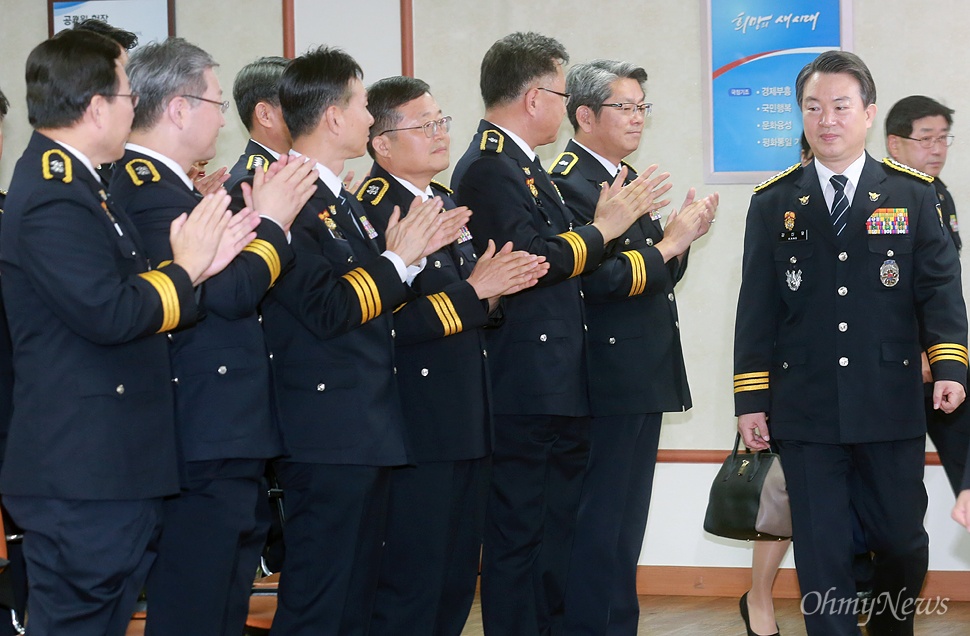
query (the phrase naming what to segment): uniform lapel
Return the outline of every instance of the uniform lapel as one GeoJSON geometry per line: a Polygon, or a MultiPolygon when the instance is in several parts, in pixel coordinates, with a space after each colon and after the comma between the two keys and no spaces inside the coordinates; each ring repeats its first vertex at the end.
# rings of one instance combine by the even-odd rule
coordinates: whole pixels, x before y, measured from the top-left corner
{"type": "Polygon", "coordinates": [[[844,232],[846,241],[850,239],[865,228],[866,222],[876,209],[887,206],[889,194],[883,186],[886,176],[884,170],[879,169],[878,163],[867,154],[865,164],[853,200],[849,213],[850,215],[844,232]]]}
{"type": "Polygon", "coordinates": [[[812,233],[834,244],[837,239],[823,194],[819,184],[817,171],[814,162],[810,162],[802,171],[801,175],[797,178],[793,192],[792,200],[787,203],[789,207],[782,212],[790,211],[794,212],[796,220],[796,228],[800,225],[799,220],[803,217],[810,227],[812,233]]]}

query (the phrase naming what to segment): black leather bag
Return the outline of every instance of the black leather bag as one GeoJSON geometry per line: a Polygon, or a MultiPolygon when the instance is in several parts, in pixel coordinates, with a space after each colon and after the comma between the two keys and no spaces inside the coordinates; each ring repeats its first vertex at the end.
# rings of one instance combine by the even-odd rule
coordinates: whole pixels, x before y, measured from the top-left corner
{"type": "Polygon", "coordinates": [[[704,525],[705,531],[721,537],[743,540],[778,540],[790,538],[792,531],[789,500],[779,455],[766,451],[738,453],[742,436],[738,434],[733,452],[724,462],[712,485],[704,525]]]}

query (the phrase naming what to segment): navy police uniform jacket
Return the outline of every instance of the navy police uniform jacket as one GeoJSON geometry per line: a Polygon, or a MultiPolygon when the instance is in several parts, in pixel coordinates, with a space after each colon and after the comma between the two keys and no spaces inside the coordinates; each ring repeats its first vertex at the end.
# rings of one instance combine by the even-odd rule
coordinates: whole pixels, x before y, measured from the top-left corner
{"type": "Polygon", "coordinates": [[[14,411],[0,486],[5,494],[70,499],[133,499],[163,496],[179,491],[168,344],[163,332],[185,326],[196,318],[197,306],[191,281],[183,269],[172,263],[152,270],[136,231],[122,210],[109,204],[104,185],[67,149],[35,131],[15,170],[0,235],[0,272],[13,345],[15,370],[14,411]]]}
{"type": "Polygon", "coordinates": [[[252,185],[254,170],[261,170],[266,171],[276,160],[272,154],[254,140],[250,139],[243,153],[229,171],[229,178],[224,185],[225,190],[232,196],[231,208],[237,212],[246,206],[242,195],[241,183],[252,185]]]}
{"type": "MultiPolygon", "coordinates": [[[[2,301],[2,296],[0,296],[0,463],[2,461],[12,410],[13,376],[12,350],[6,316],[2,301]]],[[[2,215],[7,191],[0,189],[0,215],[2,215]]]]}
{"type": "MultiPolygon", "coordinates": [[[[480,300],[467,279],[477,260],[470,233],[464,229],[459,240],[428,256],[426,266],[410,285],[415,296],[394,313],[397,354],[397,376],[408,434],[412,460],[418,462],[467,460],[483,457],[491,450],[484,339],[479,328],[488,322],[487,301],[480,300]]],[[[395,204],[405,215],[415,195],[375,162],[356,196],[382,237],[395,204]]],[[[448,188],[433,182],[431,186],[435,195],[442,198],[445,210],[455,208],[448,188]]]]}
{"type": "Polygon", "coordinates": [[[959,234],[959,229],[957,215],[954,202],[952,196],[943,182],[937,176],[933,183],[935,187],[940,206],[941,216],[944,226],[947,230],[951,238],[953,243],[959,252],[962,248],[962,241],[959,234]]]}
{"type": "MultiPolygon", "coordinates": [[[[686,270],[687,256],[665,263],[655,245],[664,238],[660,219],[644,215],[607,248],[607,256],[598,268],[582,276],[588,331],[588,359],[592,416],[606,416],[681,411],[692,407],[683,356],[674,287],[686,270]]],[[[615,179],[602,164],[574,141],[570,141],[552,168],[551,175],[579,225],[589,223],[597,204],[602,183],[611,183],[615,179]]],[[[636,178],[636,171],[626,163],[629,182],[636,178]]]]}
{"type": "MultiPolygon", "coordinates": [[[[187,461],[245,458],[267,458],[279,455],[282,448],[271,408],[269,360],[257,312],[258,304],[294,257],[281,227],[266,218],[256,227],[257,236],[223,271],[205,281],[199,289],[204,318],[192,328],[171,333],[172,383],[175,389],[176,421],[183,460],[187,461]]],[[[201,194],[187,187],[182,178],[161,162],[130,149],[117,164],[110,190],[113,199],[123,206],[138,229],[153,263],[172,260],[169,231],[172,221],[184,212],[189,212],[201,201],[201,194]]]]}
{"type": "Polygon", "coordinates": [[[458,202],[474,211],[469,224],[476,250],[483,251],[491,238],[499,248],[510,240],[515,249],[545,256],[551,268],[535,287],[503,299],[504,326],[487,332],[495,414],[581,416],[589,415],[583,302],[579,276],[597,266],[604,255],[603,235],[593,226],[570,227],[571,216],[561,196],[538,160],[531,162],[519,146],[488,121],[482,120],[469,148],[457,164],[452,179],[458,202]]]}
{"type": "Polygon", "coordinates": [[[742,277],[735,336],[734,386],[736,414],[767,412],[772,435],[779,439],[829,443],[864,443],[909,439],[925,435],[920,356],[926,350],[935,380],[967,381],[967,321],[961,286],[959,260],[942,225],[932,178],[887,159],[881,163],[867,157],[842,236],[836,237],[813,163],[804,169],[797,165],[759,186],[752,197],[746,222],[742,277]]]}
{"type": "Polygon", "coordinates": [[[402,465],[408,462],[404,425],[396,380],[392,311],[406,300],[409,292],[391,261],[380,256],[376,230],[352,194],[342,190],[343,203],[318,179],[317,189],[291,226],[292,246],[296,254],[293,268],[271,291],[263,305],[264,329],[271,349],[286,459],[296,462],[382,466],[402,465]]]}

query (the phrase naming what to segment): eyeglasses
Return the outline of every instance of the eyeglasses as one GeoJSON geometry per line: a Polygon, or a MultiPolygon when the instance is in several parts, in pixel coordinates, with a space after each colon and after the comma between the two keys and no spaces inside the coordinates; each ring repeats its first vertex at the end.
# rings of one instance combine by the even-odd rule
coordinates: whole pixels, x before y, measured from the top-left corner
{"type": "Polygon", "coordinates": [[[128,94],[105,94],[102,96],[109,97],[126,97],[130,99],[133,108],[135,108],[139,102],[140,96],[136,93],[130,93],[128,94]]]}
{"type": "Polygon", "coordinates": [[[431,138],[435,137],[439,129],[446,133],[450,131],[450,127],[452,119],[452,116],[446,116],[436,120],[431,120],[419,126],[406,127],[402,128],[384,130],[381,135],[391,132],[422,129],[426,137],[431,138]]]}
{"type": "Polygon", "coordinates": [[[231,103],[228,100],[224,101],[219,101],[193,95],[180,95],[180,97],[186,98],[190,98],[210,103],[219,106],[220,110],[223,114],[227,112],[231,103]]]}
{"type": "Polygon", "coordinates": [[[543,87],[536,87],[540,90],[548,92],[559,96],[567,100],[571,97],[571,94],[558,91],[543,87]]]}
{"type": "Polygon", "coordinates": [[[600,106],[612,108],[632,116],[634,112],[640,113],[645,117],[650,116],[652,109],[652,103],[647,102],[638,104],[630,103],[606,103],[600,104],[600,106]]]}
{"type": "Polygon", "coordinates": [[[920,138],[904,137],[904,138],[917,141],[922,148],[927,149],[931,149],[937,144],[941,144],[947,147],[951,146],[954,140],[954,135],[950,134],[937,137],[928,136],[920,138]]]}

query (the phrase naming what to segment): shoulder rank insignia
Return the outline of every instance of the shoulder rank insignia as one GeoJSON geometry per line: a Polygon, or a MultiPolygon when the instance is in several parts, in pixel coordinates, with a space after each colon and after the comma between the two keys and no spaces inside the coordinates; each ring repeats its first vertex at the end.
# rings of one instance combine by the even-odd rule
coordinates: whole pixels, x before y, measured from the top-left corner
{"type": "Polygon", "coordinates": [[[443,184],[439,182],[432,180],[430,184],[433,189],[443,192],[444,194],[451,195],[454,191],[443,184]]]}
{"type": "Polygon", "coordinates": [[[573,166],[578,162],[578,157],[575,153],[569,152],[562,152],[556,160],[550,172],[553,175],[568,175],[573,166]]]}
{"type": "Polygon", "coordinates": [[[378,205],[389,188],[389,181],[380,177],[374,177],[364,182],[357,192],[356,197],[360,202],[369,203],[373,206],[378,205]]]}
{"type": "Polygon", "coordinates": [[[932,183],[934,181],[934,177],[930,175],[903,164],[889,157],[887,157],[882,160],[884,164],[898,171],[920,179],[928,183],[932,183]]]}
{"type": "Polygon", "coordinates": [[[254,171],[260,168],[265,172],[268,170],[270,162],[266,157],[260,154],[253,154],[248,157],[246,168],[247,171],[254,171]]]}
{"type": "Polygon", "coordinates": [[[56,148],[47,151],[43,154],[42,163],[43,176],[45,180],[60,180],[65,183],[70,183],[73,178],[72,162],[70,156],[62,150],[56,148]]]}
{"type": "Polygon", "coordinates": [[[126,171],[136,186],[142,186],[146,181],[156,182],[160,181],[161,177],[158,171],[150,160],[143,158],[135,158],[128,162],[125,166],[126,171]]]}
{"type": "Polygon", "coordinates": [[[632,165],[626,161],[621,161],[621,166],[626,166],[628,170],[627,180],[631,180],[637,177],[639,172],[635,169],[632,165]]]}
{"type": "Polygon", "coordinates": [[[483,132],[480,146],[480,150],[483,151],[498,154],[503,151],[504,143],[504,136],[499,130],[490,129],[483,132]]]}
{"type": "Polygon", "coordinates": [[[791,166],[785,170],[773,176],[754,187],[754,193],[760,192],[802,168],[802,164],[798,163],[791,166]]]}

